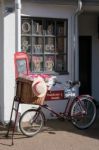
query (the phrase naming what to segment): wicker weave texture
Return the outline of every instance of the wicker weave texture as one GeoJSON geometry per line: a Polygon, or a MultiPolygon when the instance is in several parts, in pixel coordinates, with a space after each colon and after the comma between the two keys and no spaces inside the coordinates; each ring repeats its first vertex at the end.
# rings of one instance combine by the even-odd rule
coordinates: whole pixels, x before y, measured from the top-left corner
{"type": "Polygon", "coordinates": [[[32,103],[37,104],[43,105],[42,104],[44,103],[45,97],[46,96],[40,97],[40,98],[35,96],[32,91],[32,85],[33,81],[31,80],[20,77],[19,76],[16,80],[16,95],[20,100],[20,102],[28,104],[34,104],[32,103]]]}

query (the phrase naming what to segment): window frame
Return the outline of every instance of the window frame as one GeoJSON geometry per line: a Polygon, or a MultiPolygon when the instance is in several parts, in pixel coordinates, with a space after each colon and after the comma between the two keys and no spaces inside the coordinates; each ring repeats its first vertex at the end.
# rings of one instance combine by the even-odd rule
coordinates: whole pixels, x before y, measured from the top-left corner
{"type": "MultiPolygon", "coordinates": [[[[24,37],[30,38],[30,43],[31,41],[30,46],[31,44],[30,48],[31,46],[30,50],[31,49],[30,51],[32,52],[27,52],[30,56],[30,60],[32,63],[32,57],[35,56],[41,56],[42,54],[43,60],[43,69],[45,69],[44,65],[45,61],[45,57],[47,56],[51,56],[51,55],[55,57],[54,67],[54,71],[44,71],[46,70],[38,71],[38,72],[33,70],[33,65],[31,62],[30,66],[30,70],[34,73],[38,73],[38,74],[42,73],[51,74],[68,74],[68,19],[66,18],[67,19],[59,18],[53,18],[41,17],[21,16],[21,20],[23,23],[23,20],[29,20],[27,21],[32,20],[30,21],[31,29],[31,34],[23,34],[22,31],[22,22],[21,25],[21,40],[24,37]],[[52,38],[56,38],[54,39],[55,41],[55,52],[53,53],[45,53],[44,51],[44,47],[43,50],[43,52],[41,53],[33,53],[33,38],[39,38],[39,37],[43,38],[43,48],[44,46],[45,48],[45,38],[47,38],[51,37],[52,38]],[[45,22],[49,21],[53,21],[55,24],[55,34],[51,35],[43,34],[42,35],[36,34],[33,33],[33,21],[36,21],[34,20],[40,21],[41,19],[43,26],[45,22]],[[57,62],[56,57],[60,55],[64,57],[64,61],[66,66],[65,67],[66,70],[62,71],[58,71],[56,70],[56,66],[57,62]],[[56,47],[57,45],[56,40],[59,38],[64,38],[65,42],[64,40],[65,45],[64,47],[64,51],[61,53],[56,52],[56,47]],[[57,35],[56,31],[57,27],[57,23],[59,22],[64,22],[64,29],[65,35],[57,35]]],[[[22,42],[21,45],[22,47],[22,42]]],[[[45,25],[46,27],[46,24],[45,25]]]]}

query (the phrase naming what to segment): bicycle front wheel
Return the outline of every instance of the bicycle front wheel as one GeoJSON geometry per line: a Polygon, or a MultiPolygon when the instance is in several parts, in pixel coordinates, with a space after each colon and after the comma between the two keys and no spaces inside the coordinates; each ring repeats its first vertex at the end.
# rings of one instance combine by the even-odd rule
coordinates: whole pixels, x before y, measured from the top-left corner
{"type": "Polygon", "coordinates": [[[31,110],[28,110],[22,114],[22,116],[20,118],[19,123],[19,127],[21,131],[24,135],[29,137],[33,136],[39,132],[40,132],[40,131],[42,128],[44,124],[44,117],[43,112],[39,111],[41,110],[29,109],[31,110]]]}
{"type": "Polygon", "coordinates": [[[80,100],[75,101],[71,109],[71,119],[73,120],[71,120],[73,124],[74,125],[78,128],[81,129],[85,129],[89,127],[93,124],[96,117],[96,107],[94,103],[90,98],[86,97],[81,97],[80,100]]]}

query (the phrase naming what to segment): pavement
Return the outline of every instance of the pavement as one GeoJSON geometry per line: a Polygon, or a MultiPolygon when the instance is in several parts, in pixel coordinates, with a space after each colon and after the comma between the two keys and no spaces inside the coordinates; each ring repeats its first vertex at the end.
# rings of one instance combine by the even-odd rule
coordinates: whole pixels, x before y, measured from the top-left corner
{"type": "Polygon", "coordinates": [[[4,137],[7,131],[6,127],[0,126],[0,150],[99,150],[99,118],[97,118],[94,124],[89,128],[85,130],[80,130],[75,127],[70,123],[72,122],[67,121],[51,120],[47,120],[47,123],[46,127],[44,127],[42,131],[33,137],[29,138],[25,137],[21,132],[15,132],[14,137],[14,144],[12,147],[11,132],[10,130],[10,134],[8,138],[4,137]]]}

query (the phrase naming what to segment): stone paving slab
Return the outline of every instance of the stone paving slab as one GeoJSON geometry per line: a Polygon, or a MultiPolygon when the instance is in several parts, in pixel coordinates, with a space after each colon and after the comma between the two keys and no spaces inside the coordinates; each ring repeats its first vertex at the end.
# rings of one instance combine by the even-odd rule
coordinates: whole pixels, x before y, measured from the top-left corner
{"type": "Polygon", "coordinates": [[[93,126],[86,130],[80,130],[74,127],[70,122],[66,121],[63,122],[58,120],[53,120],[47,121],[47,126],[42,129],[44,130],[31,138],[27,138],[23,135],[21,133],[15,132],[14,139],[14,144],[15,145],[11,146],[11,133],[8,139],[6,137],[5,139],[6,129],[3,127],[1,127],[0,130],[0,150],[39,150],[99,150],[99,117],[95,122],[93,126]]]}

